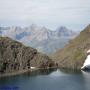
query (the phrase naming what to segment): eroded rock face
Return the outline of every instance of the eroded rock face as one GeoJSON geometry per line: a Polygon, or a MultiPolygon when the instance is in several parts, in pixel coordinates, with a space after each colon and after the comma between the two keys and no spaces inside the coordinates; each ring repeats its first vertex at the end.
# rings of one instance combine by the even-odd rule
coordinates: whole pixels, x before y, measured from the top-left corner
{"type": "Polygon", "coordinates": [[[54,64],[54,62],[47,56],[37,52],[37,50],[30,47],[26,47],[20,43],[16,41],[9,39],[11,38],[5,37],[0,37],[0,72],[3,73],[12,72],[26,69],[30,69],[31,66],[36,67],[43,68],[52,67],[54,64]]]}

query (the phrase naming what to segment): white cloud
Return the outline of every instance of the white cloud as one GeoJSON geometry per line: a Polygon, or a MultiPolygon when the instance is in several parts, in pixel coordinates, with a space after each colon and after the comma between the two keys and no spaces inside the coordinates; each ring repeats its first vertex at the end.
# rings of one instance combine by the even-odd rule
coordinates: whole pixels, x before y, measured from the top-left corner
{"type": "MultiPolygon", "coordinates": [[[[72,27],[76,29],[76,26],[80,25],[80,27],[83,25],[85,25],[89,23],[90,17],[89,19],[90,13],[90,0],[0,0],[0,24],[6,24],[6,22],[9,23],[17,23],[17,24],[21,22],[22,23],[26,24],[33,23],[33,22],[38,24],[45,25],[52,28],[63,24],[64,25],[68,26],[72,25],[72,27]]],[[[77,28],[79,28],[78,26],[77,28]]]]}

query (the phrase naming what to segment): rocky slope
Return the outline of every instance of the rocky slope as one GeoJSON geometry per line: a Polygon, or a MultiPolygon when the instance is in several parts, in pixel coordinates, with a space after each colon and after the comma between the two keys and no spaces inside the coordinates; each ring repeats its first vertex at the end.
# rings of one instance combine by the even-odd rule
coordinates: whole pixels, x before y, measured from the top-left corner
{"type": "Polygon", "coordinates": [[[3,36],[7,36],[13,39],[21,42],[25,44],[26,45],[30,46],[37,49],[39,51],[48,54],[46,53],[51,53],[56,51],[58,49],[63,47],[68,41],[69,40],[73,37],[77,35],[78,34],[74,31],[70,30],[63,26],[58,28],[55,30],[51,30],[45,27],[40,27],[34,24],[30,25],[32,26],[26,27],[21,28],[20,26],[16,27],[17,26],[7,27],[0,27],[0,35],[3,36]]]}
{"type": "Polygon", "coordinates": [[[30,47],[27,47],[22,44],[7,37],[0,37],[0,73],[8,73],[18,71],[26,70],[30,69],[30,67],[45,68],[53,67],[54,66],[54,62],[47,56],[38,52],[37,50],[30,47]]]}
{"type": "Polygon", "coordinates": [[[62,49],[58,50],[55,54],[54,56],[53,54],[54,61],[55,59],[57,63],[58,61],[59,67],[64,68],[76,69],[80,69],[83,64],[86,57],[86,52],[89,48],[90,50],[90,25],[89,25],[79,34],[81,35],[79,35],[74,39],[69,42],[69,44],[68,44],[62,49]]]}

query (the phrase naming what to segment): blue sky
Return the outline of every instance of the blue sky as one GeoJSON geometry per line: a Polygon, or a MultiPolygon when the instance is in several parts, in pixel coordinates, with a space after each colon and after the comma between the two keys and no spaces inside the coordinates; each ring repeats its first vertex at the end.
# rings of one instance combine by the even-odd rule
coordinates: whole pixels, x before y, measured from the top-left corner
{"type": "Polygon", "coordinates": [[[84,27],[90,23],[90,0],[0,0],[0,25],[3,26],[8,26],[15,25],[19,26],[19,25],[23,26],[27,26],[33,24],[31,23],[36,24],[42,26],[46,26],[46,27],[54,30],[55,29],[60,26],[65,26],[73,30],[80,30],[84,28],[84,27]]]}

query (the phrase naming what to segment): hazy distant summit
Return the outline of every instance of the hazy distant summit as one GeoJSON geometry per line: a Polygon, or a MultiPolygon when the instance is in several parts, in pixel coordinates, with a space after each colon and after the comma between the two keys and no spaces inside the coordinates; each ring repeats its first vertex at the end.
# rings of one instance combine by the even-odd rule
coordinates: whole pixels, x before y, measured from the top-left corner
{"type": "Polygon", "coordinates": [[[59,48],[63,47],[67,42],[69,40],[77,35],[77,32],[67,29],[65,26],[62,26],[53,31],[54,30],[51,30],[45,27],[40,27],[35,24],[30,25],[32,26],[22,28],[22,27],[17,26],[7,27],[0,27],[0,36],[7,36],[15,40],[17,40],[24,43],[25,44],[29,46],[31,46],[38,49],[39,51],[47,53],[47,52],[50,53],[55,51],[59,48]]]}

